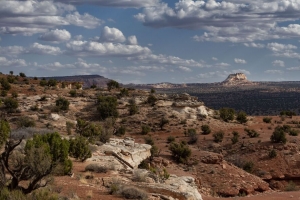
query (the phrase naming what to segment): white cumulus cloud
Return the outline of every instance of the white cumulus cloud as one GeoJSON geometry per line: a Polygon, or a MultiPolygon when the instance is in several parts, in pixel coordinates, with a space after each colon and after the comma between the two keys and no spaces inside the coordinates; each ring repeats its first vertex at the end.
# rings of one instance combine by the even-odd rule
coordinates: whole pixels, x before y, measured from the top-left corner
{"type": "Polygon", "coordinates": [[[272,62],[273,66],[285,67],[285,62],[281,60],[276,60],[272,62]]]}
{"type": "Polygon", "coordinates": [[[118,7],[125,8],[137,8],[153,6],[158,5],[158,2],[159,4],[160,0],[83,0],[55,0],[55,1],[64,3],[68,3],[76,5],[79,4],[92,4],[100,6],[118,7]]]}
{"type": "Polygon", "coordinates": [[[149,48],[140,46],[138,45],[129,45],[118,43],[111,43],[107,42],[103,43],[92,41],[71,41],[66,44],[67,50],[66,54],[81,56],[123,56],[121,57],[128,56],[137,56],[151,53],[151,51],[149,48]]]}
{"type": "Polygon", "coordinates": [[[77,12],[75,6],[68,4],[50,1],[43,1],[32,0],[28,1],[0,1],[0,33],[7,34],[21,34],[26,36],[30,36],[34,34],[41,33],[45,33],[52,29],[64,26],[73,25],[88,28],[95,28],[103,23],[103,21],[99,19],[88,14],[84,14],[82,15],[77,12]]]}
{"type": "Polygon", "coordinates": [[[46,33],[45,33],[38,38],[45,41],[57,42],[60,42],[67,41],[71,39],[71,33],[64,29],[63,30],[55,29],[56,30],[52,30],[46,33]]]}
{"type": "Polygon", "coordinates": [[[142,12],[139,13],[134,17],[146,26],[150,26],[155,28],[170,27],[182,29],[200,29],[205,31],[203,35],[197,35],[193,38],[197,41],[230,42],[245,42],[247,43],[259,40],[264,40],[288,38],[300,38],[300,25],[296,24],[288,24],[286,27],[277,25],[282,22],[290,22],[300,18],[300,1],[290,0],[281,1],[271,0],[266,1],[262,0],[247,1],[227,0],[228,1],[220,0],[179,0],[174,7],[170,7],[167,3],[162,3],[158,6],[148,7],[144,8],[142,12]]]}
{"type": "Polygon", "coordinates": [[[26,48],[26,53],[35,54],[40,54],[57,55],[62,54],[62,52],[60,48],[58,47],[56,47],[48,45],[44,45],[37,43],[32,44],[27,50],[26,48]]]}
{"type": "Polygon", "coordinates": [[[178,68],[182,71],[189,72],[193,71],[189,68],[184,66],[180,66],[178,68]]]}
{"type": "Polygon", "coordinates": [[[87,13],[84,13],[84,15],[80,15],[78,12],[74,12],[74,13],[66,15],[66,21],[70,23],[71,24],[82,27],[89,29],[93,29],[102,24],[103,22],[103,21],[95,17],[94,17],[87,13]]]}
{"type": "Polygon", "coordinates": [[[137,45],[138,43],[136,36],[132,35],[134,36],[129,36],[128,39],[128,44],[131,45],[137,45]]]}
{"type": "Polygon", "coordinates": [[[27,64],[25,60],[21,59],[8,59],[5,57],[0,57],[0,66],[5,67],[23,67],[27,66],[27,64]]]}
{"type": "Polygon", "coordinates": [[[265,73],[270,74],[281,74],[284,72],[281,70],[266,70],[265,73]]]}
{"type": "Polygon", "coordinates": [[[125,36],[123,35],[122,31],[118,30],[120,29],[115,28],[111,28],[107,26],[106,25],[103,29],[100,37],[100,41],[103,42],[125,42],[126,40],[125,36]]]}
{"type": "Polygon", "coordinates": [[[247,63],[246,60],[237,58],[235,58],[234,61],[235,63],[240,64],[246,64],[247,63]]]}

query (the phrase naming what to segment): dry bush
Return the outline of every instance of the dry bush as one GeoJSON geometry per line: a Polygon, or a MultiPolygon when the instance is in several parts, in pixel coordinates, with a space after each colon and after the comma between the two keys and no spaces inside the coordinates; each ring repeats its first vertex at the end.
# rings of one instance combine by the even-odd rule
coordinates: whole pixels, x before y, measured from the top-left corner
{"type": "Polygon", "coordinates": [[[138,182],[146,182],[147,174],[148,173],[143,170],[136,169],[138,170],[134,170],[133,173],[133,181],[138,182]]]}
{"type": "Polygon", "coordinates": [[[123,187],[120,192],[121,195],[127,199],[132,199],[147,200],[148,198],[148,196],[146,192],[137,188],[132,186],[127,186],[129,187],[123,187]]]}
{"type": "Polygon", "coordinates": [[[90,164],[85,167],[85,171],[89,171],[99,173],[105,173],[109,170],[112,170],[112,166],[102,166],[98,164],[94,163],[93,163],[91,164],[90,164]]]}
{"type": "Polygon", "coordinates": [[[14,130],[11,132],[11,138],[17,140],[22,138],[23,136],[24,138],[25,139],[32,138],[35,134],[42,135],[44,135],[48,133],[52,133],[55,131],[48,129],[43,129],[31,127],[26,127],[28,128],[25,128],[14,130]]]}

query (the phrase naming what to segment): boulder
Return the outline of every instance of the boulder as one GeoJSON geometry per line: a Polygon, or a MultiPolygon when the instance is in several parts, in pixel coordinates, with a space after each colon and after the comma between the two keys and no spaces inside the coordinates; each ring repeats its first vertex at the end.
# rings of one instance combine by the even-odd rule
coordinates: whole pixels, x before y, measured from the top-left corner
{"type": "Polygon", "coordinates": [[[54,120],[55,121],[59,120],[60,118],[60,116],[59,115],[55,113],[51,113],[50,115],[50,119],[54,120]]]}
{"type": "Polygon", "coordinates": [[[220,154],[215,153],[211,152],[202,151],[200,157],[201,162],[208,164],[220,164],[223,160],[223,156],[220,154]]]}

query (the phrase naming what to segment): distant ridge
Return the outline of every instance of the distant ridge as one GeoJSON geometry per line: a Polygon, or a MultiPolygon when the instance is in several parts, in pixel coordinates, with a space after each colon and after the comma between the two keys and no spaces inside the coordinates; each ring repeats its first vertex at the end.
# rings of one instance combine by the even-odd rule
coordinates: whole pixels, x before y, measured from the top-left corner
{"type": "Polygon", "coordinates": [[[98,87],[106,87],[107,82],[108,82],[112,79],[109,79],[99,75],[76,75],[72,76],[61,76],[45,77],[41,77],[39,78],[44,78],[48,80],[50,79],[54,79],[60,81],[78,82],[82,82],[84,88],[88,88],[94,84],[98,87]]]}

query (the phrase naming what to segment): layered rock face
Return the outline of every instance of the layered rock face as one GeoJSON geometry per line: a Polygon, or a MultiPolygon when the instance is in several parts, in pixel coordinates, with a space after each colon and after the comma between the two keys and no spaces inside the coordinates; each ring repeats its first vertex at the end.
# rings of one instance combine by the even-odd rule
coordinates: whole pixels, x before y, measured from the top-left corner
{"type": "Polygon", "coordinates": [[[249,81],[244,73],[237,73],[233,74],[230,74],[225,81],[222,82],[222,85],[250,85],[254,83],[250,81],[249,81]]]}
{"type": "Polygon", "coordinates": [[[106,177],[102,178],[103,186],[109,187],[113,183],[113,179],[117,180],[116,179],[124,185],[128,185],[136,187],[145,191],[150,194],[152,198],[148,198],[151,199],[178,200],[203,200],[203,199],[196,186],[194,178],[189,176],[177,176],[173,174],[166,180],[162,181],[158,181],[153,179],[156,175],[154,175],[150,172],[142,169],[137,169],[133,171],[133,174],[138,170],[138,173],[144,175],[146,182],[135,182],[131,180],[133,178],[131,174],[126,174],[125,177],[118,176],[114,177],[106,177]]]}

